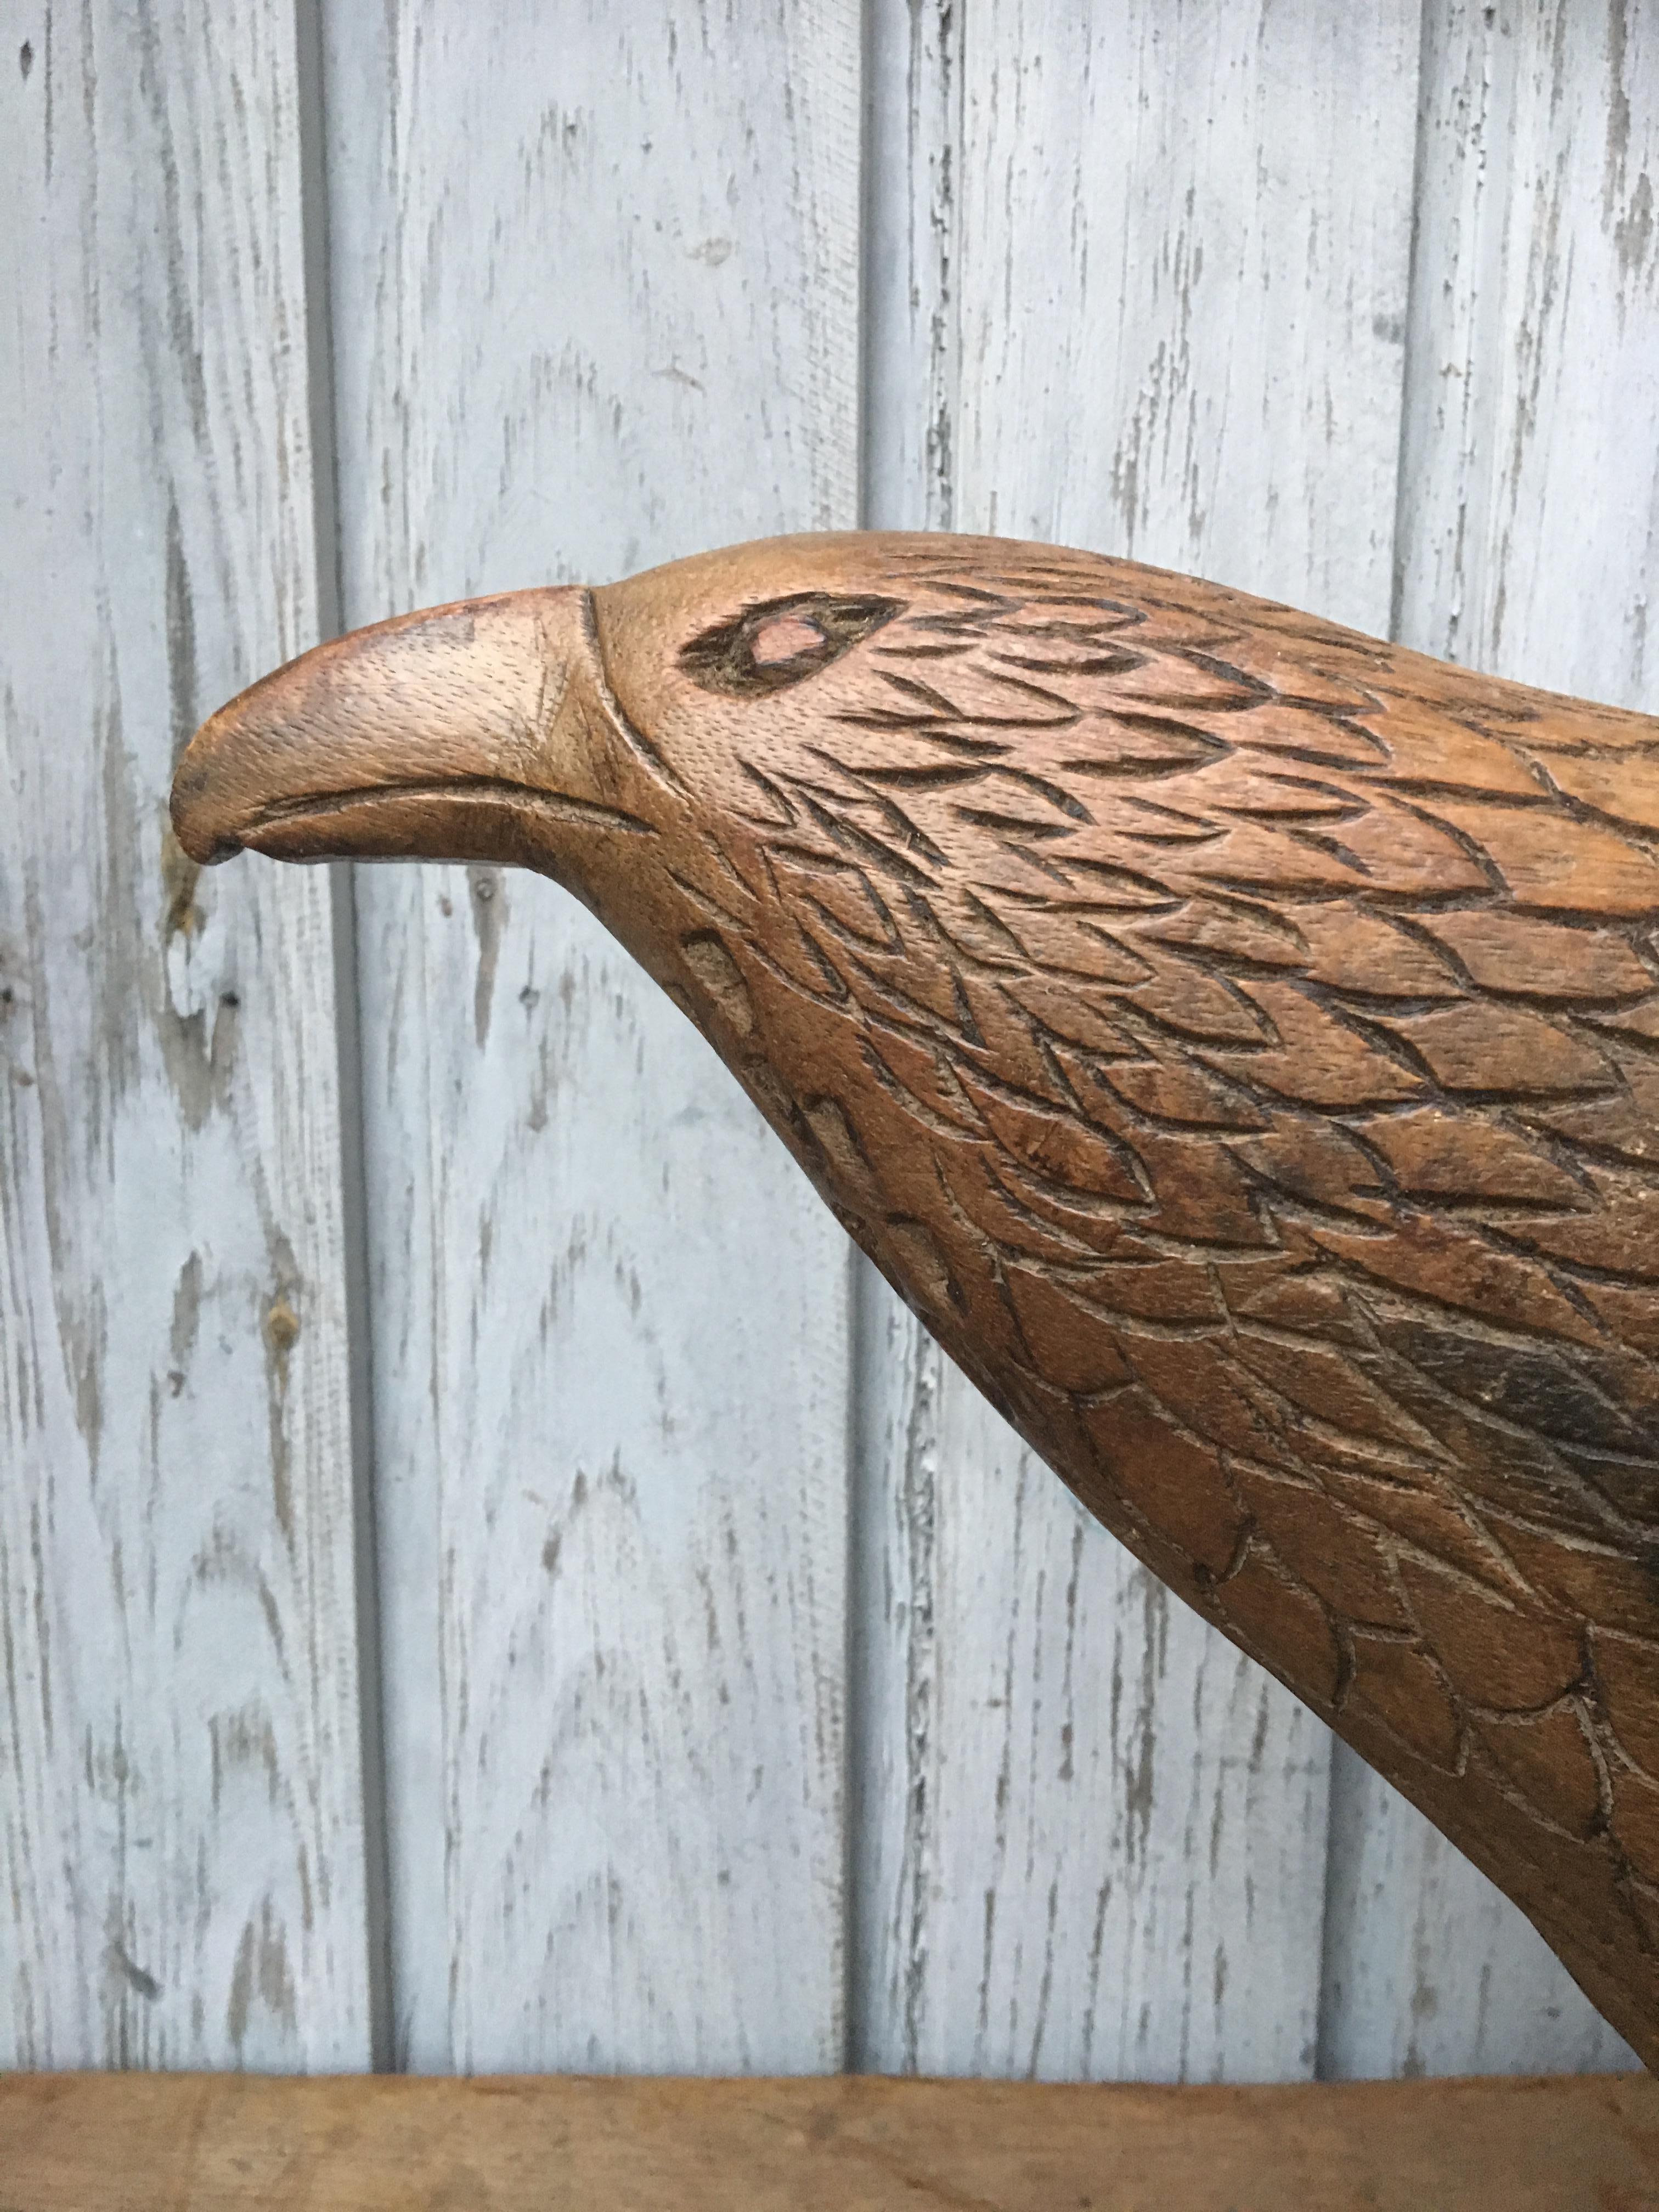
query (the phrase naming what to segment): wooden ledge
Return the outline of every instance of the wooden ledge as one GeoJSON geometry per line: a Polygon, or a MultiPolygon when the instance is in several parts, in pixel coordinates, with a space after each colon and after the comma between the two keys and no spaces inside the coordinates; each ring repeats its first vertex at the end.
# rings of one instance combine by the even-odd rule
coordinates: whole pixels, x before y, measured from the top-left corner
{"type": "Polygon", "coordinates": [[[855,2077],[782,2081],[522,2077],[471,2080],[85,2074],[0,2076],[0,2206],[11,2212],[200,2212],[268,2205],[292,2212],[1477,2212],[1634,2211],[1659,2203],[1659,2081],[1635,2075],[1239,2088],[906,2081],[855,2077]]]}

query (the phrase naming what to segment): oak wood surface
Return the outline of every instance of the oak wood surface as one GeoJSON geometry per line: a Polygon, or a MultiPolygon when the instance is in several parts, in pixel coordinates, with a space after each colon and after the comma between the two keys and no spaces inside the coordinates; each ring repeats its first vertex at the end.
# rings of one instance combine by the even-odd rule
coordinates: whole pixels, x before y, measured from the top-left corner
{"type": "Polygon", "coordinates": [[[1659,2195],[1659,2084],[1637,2076],[1238,2088],[1047,2086],[843,2077],[798,2081],[554,2079],[270,2081],[246,2076],[56,2076],[0,2080],[0,2188],[9,2212],[919,2212],[928,2206],[1029,2212],[1637,2212],[1659,2195]]]}
{"type": "Polygon", "coordinates": [[[324,872],[261,881],[203,877],[170,837],[165,798],[173,761],[208,702],[318,635],[295,10],[274,0],[228,9],[165,0],[152,8],[9,11],[0,62],[0,2064],[353,2066],[370,2057],[342,1166],[330,884],[324,872]]]}

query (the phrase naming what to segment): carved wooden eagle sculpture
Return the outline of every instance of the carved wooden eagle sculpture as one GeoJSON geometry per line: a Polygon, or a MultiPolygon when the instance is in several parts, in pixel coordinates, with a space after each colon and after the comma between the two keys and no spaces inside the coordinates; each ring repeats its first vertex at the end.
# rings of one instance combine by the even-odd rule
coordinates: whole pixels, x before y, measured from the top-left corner
{"type": "Polygon", "coordinates": [[[549,874],[588,905],[710,1040],[846,1228],[965,1370],[1118,1538],[1370,1759],[1516,1901],[1650,2065],[1659,2047],[1659,722],[1483,678],[1228,590],[1123,562],[987,538],[834,534],[784,539],[685,561],[605,588],[534,590],[410,616],[321,647],[249,690],[204,726],[178,770],[173,821],[190,854],[488,859],[549,874]]]}

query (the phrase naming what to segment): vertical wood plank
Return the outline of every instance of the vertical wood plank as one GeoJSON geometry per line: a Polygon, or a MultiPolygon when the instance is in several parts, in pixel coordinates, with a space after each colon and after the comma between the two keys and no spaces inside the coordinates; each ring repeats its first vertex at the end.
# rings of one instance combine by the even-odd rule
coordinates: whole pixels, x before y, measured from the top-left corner
{"type": "MultiPolygon", "coordinates": [[[[1490,7],[1460,3],[1428,12],[1422,90],[1420,177],[1401,507],[1398,633],[1407,643],[1505,675],[1649,710],[1659,708],[1647,632],[1659,561],[1659,265],[1652,214],[1659,139],[1659,7],[1529,0],[1490,7]]],[[[1344,1754],[1335,1769],[1331,1907],[1321,2070],[1339,2078],[1396,2073],[1600,2069],[1636,2063],[1516,1910],[1370,1770],[1344,1754]]]]}
{"type": "MultiPolygon", "coordinates": [[[[957,527],[1071,542],[1198,571],[1381,630],[1387,624],[1410,228],[1418,10],[1127,0],[1081,11],[1028,3],[970,8],[960,33],[963,116],[952,201],[916,153],[946,100],[946,10],[913,12],[939,33],[887,44],[907,73],[910,135],[886,131],[887,190],[909,191],[918,239],[944,235],[931,275],[958,328],[940,349],[926,307],[890,294],[884,324],[902,366],[871,383],[938,413],[936,355],[960,359],[959,389],[945,401],[951,475],[921,428],[888,449],[928,453],[934,484],[872,481],[880,520],[920,520],[947,510],[957,527]]],[[[1294,2078],[1314,2065],[1324,1879],[1328,1736],[1291,1698],[1190,1615],[1075,1506],[892,1305],[872,1298],[868,1334],[880,1347],[864,1423],[881,1533],[860,1577],[871,1596],[860,1673],[874,1713],[866,1775],[859,2017],[864,2063],[929,2071],[1157,2078],[1294,2078]]]]}
{"type": "Polygon", "coordinates": [[[173,757],[202,712],[316,637],[316,608],[294,7],[160,0],[128,9],[13,9],[0,64],[0,618],[5,635],[0,719],[0,1615],[5,1698],[0,1711],[0,2063],[47,2069],[106,2064],[355,2069],[369,2058],[335,1005],[328,879],[250,866],[204,877],[170,840],[166,799],[173,757]]]}
{"type": "MultiPolygon", "coordinates": [[[[359,885],[398,2055],[416,2069],[830,2069],[841,2064],[848,1315],[846,1241],[720,1066],[653,988],[550,884],[477,870],[362,872],[359,885]]],[[[724,539],[852,522],[857,504],[859,23],[855,4],[601,6],[419,0],[383,15],[339,0],[329,14],[334,296],[348,618],[494,587],[614,575],[724,539]]]]}
{"type": "Polygon", "coordinates": [[[1591,2006],[1520,1911],[1409,1804],[1344,1746],[1337,1745],[1333,1769],[1330,1885],[1318,2071],[1327,2080],[1511,2074],[1598,2073],[1639,2067],[1636,2056],[1591,2006]]]}
{"type": "Polygon", "coordinates": [[[960,222],[963,9],[957,0],[873,0],[866,14],[865,383],[863,524],[875,529],[951,529],[953,526],[957,410],[960,404],[960,222]]]}

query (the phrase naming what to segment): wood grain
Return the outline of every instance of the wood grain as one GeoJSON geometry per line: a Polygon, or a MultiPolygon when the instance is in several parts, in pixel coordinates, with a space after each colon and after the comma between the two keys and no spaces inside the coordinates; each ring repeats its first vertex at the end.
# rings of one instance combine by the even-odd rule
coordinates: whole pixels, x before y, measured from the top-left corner
{"type": "MultiPolygon", "coordinates": [[[[482,866],[359,884],[398,2049],[408,2065],[809,2069],[841,2063],[848,1285],[846,1245],[714,1058],[581,913],[551,888],[482,866]]],[[[722,13],[674,4],[561,10],[493,0],[485,6],[331,10],[331,204],[346,602],[354,621],[447,593],[628,568],[716,536],[853,520],[857,465],[858,9],[849,4],[722,13]]]]}
{"type": "Polygon", "coordinates": [[[955,526],[956,459],[961,405],[960,316],[963,46],[968,10],[955,0],[874,0],[866,11],[865,69],[867,115],[864,318],[866,377],[862,444],[865,477],[862,520],[869,527],[951,529],[955,526]]]}
{"type": "Polygon", "coordinates": [[[1311,2007],[1306,1885],[1321,1875],[1327,1759],[1322,1730],[1261,1670],[1194,1622],[1166,1588],[1055,1486],[1053,1475],[883,1286],[884,1389],[866,1400],[867,1454],[891,1486],[861,1535],[866,1587],[881,1594],[904,1703],[872,1759],[862,1806],[867,1987],[860,2056],[880,2069],[1061,2080],[1176,2080],[1204,2075],[1280,2078],[1304,2071],[1311,2007]],[[1268,1947],[1291,1945],[1288,1967],[1268,1947]]]}
{"type": "Polygon", "coordinates": [[[278,2202],[297,2212],[532,2212],[569,2205],[610,2212],[901,2212],[933,2206],[1017,2212],[1038,2205],[1133,2212],[1154,2203],[1178,2212],[1419,2212],[1426,2205],[1474,2212],[1634,2212],[1659,2190],[1659,2085],[1628,2078],[1239,2088],[1053,2086],[837,2079],[817,2081],[552,2079],[438,2081],[45,2076],[0,2082],[0,2156],[12,2212],[230,2212],[278,2202]]]}
{"type": "Polygon", "coordinates": [[[1336,2081],[1467,2074],[1487,2075],[1596,2073],[1639,2064],[1518,1910],[1420,1814],[1344,1745],[1334,1753],[1327,1951],[1321,2017],[1321,2077],[1336,2081]]]}
{"type": "MultiPolygon", "coordinates": [[[[1382,629],[1387,621],[1410,228],[1418,11],[1174,6],[909,10],[879,37],[872,392],[905,431],[876,423],[870,519],[885,525],[992,530],[1093,545],[1212,574],[1382,629]],[[1368,88],[1357,119],[1347,88],[1368,88]]],[[[1014,1437],[877,1292],[866,1337],[895,1347],[874,1378],[869,1437],[877,1545],[862,1573],[871,1720],[863,1783],[860,2050],[881,2066],[1089,2077],[1292,2079],[1314,2065],[1324,1870],[1327,1737],[1296,1702],[1164,1594],[1034,1466],[1014,1437]]]]}
{"type": "MultiPolygon", "coordinates": [[[[1627,434],[1659,409],[1659,312],[1651,225],[1659,106],[1659,20],[1651,8],[1528,5],[1429,10],[1423,66],[1419,206],[1401,495],[1397,634],[1407,642],[1496,672],[1641,708],[1658,704],[1648,638],[1649,603],[1655,587],[1659,475],[1650,445],[1627,434]]],[[[1492,1887],[1378,1778],[1351,1759],[1338,1759],[1322,2069],[1334,2075],[1612,2067],[1632,2056],[1492,1887]]]]}
{"type": "Polygon", "coordinates": [[[324,874],[203,878],[171,839],[165,797],[173,757],[210,702],[315,640],[317,620],[293,9],[175,5],[16,15],[0,62],[0,261],[4,694],[0,733],[0,1598],[5,1690],[0,1731],[0,2056],[8,2065],[359,2067],[369,2057],[339,1116],[329,884],[324,874]]]}

